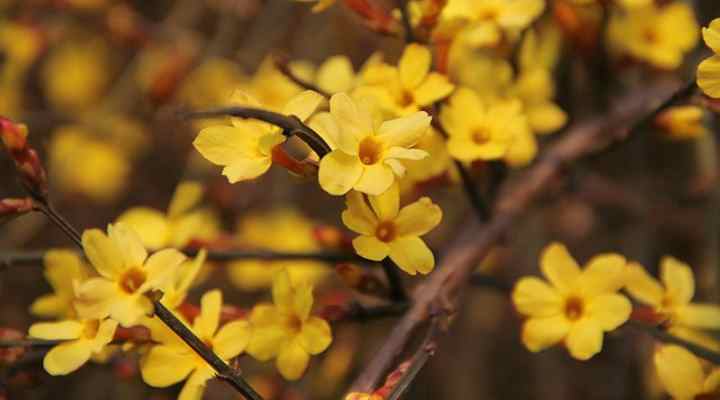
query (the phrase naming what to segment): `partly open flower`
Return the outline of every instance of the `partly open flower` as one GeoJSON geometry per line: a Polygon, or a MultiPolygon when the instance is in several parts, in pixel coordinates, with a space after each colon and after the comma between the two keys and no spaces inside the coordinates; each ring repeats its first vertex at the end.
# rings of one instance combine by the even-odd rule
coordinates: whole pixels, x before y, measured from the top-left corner
{"type": "Polygon", "coordinates": [[[714,55],[702,61],[698,67],[697,74],[697,82],[699,87],[709,96],[715,98],[720,98],[720,17],[712,21],[708,27],[702,29],[703,38],[707,46],[713,51],[714,55]]]}
{"type": "Polygon", "coordinates": [[[254,307],[250,317],[254,332],[247,349],[248,353],[260,361],[266,361],[276,357],[276,366],[283,377],[289,380],[295,380],[301,377],[306,369],[310,359],[310,355],[316,355],[325,351],[332,341],[331,329],[329,325],[324,319],[310,315],[313,304],[313,286],[306,284],[293,284],[286,270],[282,270],[277,273],[274,279],[272,292],[274,304],[259,304],[254,307]]]}
{"type": "MultiPolygon", "coordinates": [[[[215,376],[214,369],[174,333],[155,318],[148,323],[153,341],[157,342],[141,361],[141,373],[144,381],[154,387],[166,387],[177,383],[186,380],[178,398],[180,400],[200,400],[208,380],[215,376]]],[[[219,357],[226,362],[242,353],[250,340],[251,330],[249,323],[245,320],[238,320],[227,323],[219,329],[222,304],[222,293],[218,290],[212,290],[201,297],[201,312],[195,319],[192,325],[192,331],[219,357]]]]}
{"type": "Polygon", "coordinates": [[[662,322],[669,325],[668,329],[670,333],[683,338],[714,349],[720,349],[720,342],[701,332],[702,329],[720,330],[720,306],[704,303],[691,303],[695,290],[695,283],[692,270],[688,265],[672,257],[667,256],[662,258],[660,266],[660,282],[648,274],[641,264],[634,262],[628,264],[625,280],[625,287],[632,297],[645,304],[651,306],[662,322]]]}
{"type": "Polygon", "coordinates": [[[152,302],[144,294],[153,289],[160,289],[176,275],[178,266],[186,259],[184,255],[173,249],[166,249],[155,253],[149,257],[146,250],[136,233],[123,224],[108,225],[108,235],[97,229],[88,230],[83,233],[82,241],[85,254],[100,276],[86,280],[76,288],[77,299],[74,306],[82,318],[104,318],[109,316],[125,327],[136,324],[141,317],[152,312],[152,302]]]}
{"type": "Polygon", "coordinates": [[[389,256],[402,270],[412,275],[418,273],[427,274],[435,267],[434,255],[420,237],[436,227],[442,219],[442,210],[428,198],[424,197],[415,202],[400,209],[400,204],[398,185],[394,185],[380,196],[369,196],[369,206],[362,193],[354,191],[348,194],[346,200],[347,208],[342,214],[342,220],[347,227],[361,235],[353,240],[353,246],[359,255],[370,260],[380,261],[389,256]]]}
{"type": "Polygon", "coordinates": [[[35,300],[31,306],[31,312],[37,316],[59,318],[73,318],[76,314],[73,304],[75,298],[74,287],[86,279],[88,275],[87,267],[83,263],[79,256],[75,252],[67,250],[50,250],[44,255],[45,277],[53,290],[52,294],[43,295],[35,300]]]}
{"type": "Polygon", "coordinates": [[[564,341],[571,355],[576,359],[587,360],[602,350],[603,333],[616,329],[629,318],[632,308],[630,301],[624,296],[616,292],[622,287],[626,261],[622,256],[615,254],[603,254],[593,257],[582,271],[564,246],[558,243],[553,243],[546,247],[541,257],[540,264],[543,275],[549,280],[550,284],[536,277],[523,277],[516,284],[512,294],[513,301],[519,313],[528,317],[523,326],[522,339],[526,347],[532,352],[536,352],[564,341]]]}
{"type": "Polygon", "coordinates": [[[86,363],[92,355],[100,354],[113,339],[118,323],[114,320],[83,319],[79,320],[64,320],[56,322],[38,323],[33,324],[29,330],[29,336],[40,339],[51,340],[63,340],[63,342],[53,347],[44,357],[43,364],[46,371],[52,375],[66,375],[76,370],[86,363]]]}
{"type": "Polygon", "coordinates": [[[386,191],[393,183],[397,176],[403,176],[405,169],[399,160],[422,159],[428,155],[425,151],[412,148],[429,129],[431,118],[424,112],[420,111],[405,117],[389,120],[377,125],[370,110],[363,105],[354,101],[345,92],[331,96],[330,105],[330,114],[320,114],[313,125],[334,150],[320,160],[319,179],[321,187],[327,192],[333,195],[342,195],[353,189],[369,194],[378,195],[386,191]]]}
{"type": "MultiPolygon", "coordinates": [[[[267,172],[272,163],[272,152],[275,147],[285,142],[286,137],[280,128],[262,122],[232,118],[232,125],[216,125],[205,128],[199,134],[193,143],[200,154],[211,162],[224,167],[223,173],[231,183],[253,179],[267,172]]],[[[303,121],[310,117],[323,100],[321,95],[312,91],[305,91],[290,100],[285,106],[281,113],[287,115],[293,115],[303,121]]],[[[259,103],[243,93],[236,93],[234,97],[236,105],[259,107],[259,103]]]]}
{"type": "Polygon", "coordinates": [[[702,136],[707,133],[707,129],[704,125],[704,111],[702,107],[691,105],[677,106],[669,108],[658,115],[655,120],[655,124],[664,130],[668,137],[679,140],[694,139],[702,136]]]}
{"type": "Polygon", "coordinates": [[[117,222],[127,225],[137,233],[145,246],[149,249],[159,249],[167,247],[183,248],[193,239],[212,240],[219,234],[219,222],[215,214],[207,208],[196,208],[203,195],[203,188],[201,183],[189,181],[180,183],[177,187],[165,214],[148,207],[136,207],[128,210],[118,217],[117,222]]]}
{"type": "Polygon", "coordinates": [[[654,362],[661,384],[674,400],[713,399],[720,395],[720,370],[717,366],[706,373],[701,360],[684,348],[676,345],[664,345],[655,351],[654,362]]]}

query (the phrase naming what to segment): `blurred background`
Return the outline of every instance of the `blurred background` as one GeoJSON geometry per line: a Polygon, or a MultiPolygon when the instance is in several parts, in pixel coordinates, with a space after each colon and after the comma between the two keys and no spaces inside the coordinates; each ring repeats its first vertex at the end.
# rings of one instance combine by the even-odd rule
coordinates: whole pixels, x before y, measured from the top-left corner
{"type": "MultiPolygon", "coordinates": [[[[357,15],[340,3],[322,13],[311,13],[309,5],[285,0],[14,0],[0,0],[0,115],[28,124],[31,144],[39,150],[50,175],[51,193],[57,207],[77,228],[103,227],[134,207],[149,207],[165,213],[178,183],[193,179],[206,187],[202,207],[213,215],[210,229],[235,247],[307,252],[323,247],[322,232],[346,232],[338,217],[344,206],[342,198],[330,198],[308,178],[292,176],[278,167],[256,181],[232,185],[193,150],[192,141],[207,121],[188,122],[178,117],[178,111],[223,105],[237,87],[250,90],[269,104],[300,89],[272,66],[271,55],[292,60],[293,68],[310,74],[330,56],[347,55],[356,70],[378,50],[395,63],[404,45],[401,39],[369,31],[357,15]]],[[[717,178],[719,167],[716,117],[705,115],[710,132],[693,140],[677,141],[652,128],[613,153],[581,162],[569,173],[552,184],[479,268],[510,284],[520,276],[537,273],[539,251],[552,240],[563,241],[580,262],[602,251],[617,251],[653,270],[663,255],[672,255],[689,263],[696,270],[698,300],[720,301],[717,178]]],[[[506,293],[487,287],[470,287],[450,332],[442,338],[438,352],[416,381],[407,399],[662,399],[650,362],[653,343],[636,332],[621,330],[606,336],[604,351],[590,362],[575,361],[558,347],[532,355],[520,343],[520,321],[506,293]]],[[[381,343],[395,319],[359,323],[343,322],[333,326],[335,339],[329,351],[313,360],[307,376],[297,383],[286,384],[268,364],[241,360],[244,375],[269,399],[337,399],[381,343]]],[[[2,367],[4,396],[9,399],[171,399],[179,388],[155,389],[143,384],[132,355],[119,355],[102,364],[90,364],[65,378],[45,375],[38,357],[2,367]]],[[[587,72],[587,63],[606,56],[601,52],[581,55],[570,46],[564,46],[556,76],[559,104],[574,122],[600,113],[598,84],[610,99],[658,79],[689,79],[706,51],[698,48],[679,72],[657,71],[611,59],[609,73],[619,77],[611,87],[587,72]]],[[[0,327],[24,332],[35,319],[28,310],[35,298],[50,291],[40,263],[4,266],[0,271],[0,327]]],[[[268,297],[268,276],[214,263],[190,296],[195,301],[208,288],[222,288],[227,303],[247,307],[268,297]]],[[[43,215],[30,214],[0,225],[0,255],[72,245],[43,215]]],[[[437,255],[470,214],[462,189],[450,181],[418,183],[410,196],[427,194],[444,209],[443,223],[428,238],[437,255]]],[[[342,296],[341,284],[331,268],[310,263],[304,267],[316,280],[319,303],[342,296]]],[[[0,157],[0,198],[23,196],[8,157],[0,157]]],[[[720,0],[699,0],[692,2],[700,26],[720,15],[720,0]]],[[[206,399],[240,398],[219,382],[210,383],[206,399]]],[[[487,166],[476,165],[473,172],[479,183],[484,183],[487,166]]],[[[542,137],[541,146],[562,134],[542,137]]],[[[411,286],[423,278],[406,278],[411,286]]],[[[250,264],[249,271],[264,267],[250,264]]]]}

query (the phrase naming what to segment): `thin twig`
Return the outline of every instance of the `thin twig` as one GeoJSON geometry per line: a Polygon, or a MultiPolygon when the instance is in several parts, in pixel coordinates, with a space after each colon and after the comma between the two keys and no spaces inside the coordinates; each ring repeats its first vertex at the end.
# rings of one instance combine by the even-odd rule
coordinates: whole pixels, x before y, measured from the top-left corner
{"type": "Polygon", "coordinates": [[[401,18],[403,25],[405,33],[405,43],[411,43],[416,42],[416,41],[408,7],[408,0],[396,0],[396,2],[401,14],[401,18]]]}
{"type": "Polygon", "coordinates": [[[83,248],[81,235],[78,232],[61,214],[57,212],[48,200],[45,200],[41,202],[37,202],[37,209],[44,214],[59,228],[82,250],[83,248]]]}
{"type": "Polygon", "coordinates": [[[55,340],[33,339],[27,338],[29,339],[4,340],[0,340],[0,348],[32,347],[52,347],[56,345],[64,342],[64,340],[55,340]]]}
{"type": "Polygon", "coordinates": [[[424,339],[410,361],[410,364],[407,368],[404,373],[391,392],[386,398],[386,400],[399,400],[409,388],[419,373],[433,355],[437,346],[436,343],[436,337],[440,331],[439,320],[439,316],[435,316],[432,320],[424,339]]]}
{"type": "Polygon", "coordinates": [[[393,301],[400,302],[406,302],[408,298],[399,273],[399,267],[389,258],[385,258],[381,263],[388,281],[390,297],[393,301]]]}
{"type": "Polygon", "coordinates": [[[326,98],[330,98],[331,94],[325,91],[316,85],[303,79],[298,76],[291,70],[287,61],[278,57],[274,58],[274,63],[277,69],[291,81],[302,88],[307,90],[311,90],[316,92],[320,94],[326,98]]]}

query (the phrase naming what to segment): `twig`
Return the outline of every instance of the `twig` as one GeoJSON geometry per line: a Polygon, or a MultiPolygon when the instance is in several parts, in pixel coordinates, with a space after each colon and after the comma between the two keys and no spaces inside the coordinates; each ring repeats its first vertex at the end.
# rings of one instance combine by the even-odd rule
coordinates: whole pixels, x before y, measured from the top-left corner
{"type": "Polygon", "coordinates": [[[262,396],[255,391],[238,373],[218,356],[183,323],[168,309],[160,302],[162,292],[157,292],[153,300],[155,314],[176,334],[214,369],[218,377],[232,385],[235,389],[248,399],[253,400],[262,400],[262,396]]]}
{"type": "Polygon", "coordinates": [[[413,333],[423,325],[431,315],[431,308],[441,299],[456,300],[457,293],[465,286],[476,266],[489,251],[493,244],[505,235],[514,222],[562,169],[565,164],[573,162],[592,153],[608,139],[617,136],[624,126],[632,125],[637,116],[654,111],[646,105],[654,99],[663,98],[677,91],[677,86],[672,84],[656,84],[639,93],[629,94],[615,102],[616,108],[606,114],[582,123],[577,123],[567,128],[567,133],[538,158],[534,165],[513,181],[505,184],[492,219],[484,226],[473,220],[468,222],[466,227],[445,253],[434,273],[414,291],[412,306],[394,328],[370,362],[352,385],[352,391],[370,392],[408,343],[413,333]]]}
{"type": "Polygon", "coordinates": [[[36,202],[37,209],[44,214],[59,228],[82,250],[83,248],[81,236],[65,218],[55,210],[51,203],[46,199],[36,202]]]}
{"type": "Polygon", "coordinates": [[[65,341],[63,340],[54,340],[32,339],[18,339],[16,340],[0,340],[0,348],[30,347],[52,347],[65,341]]]}
{"type": "Polygon", "coordinates": [[[434,354],[436,347],[436,337],[440,330],[440,323],[439,316],[435,316],[432,320],[425,337],[418,349],[410,361],[410,363],[406,370],[391,392],[386,398],[386,400],[399,400],[407,390],[425,365],[434,354]]]}
{"type": "Polygon", "coordinates": [[[408,298],[402,282],[401,276],[398,272],[399,268],[390,258],[385,258],[381,263],[388,281],[390,296],[393,301],[400,302],[406,302],[408,298]]]}
{"type": "Polygon", "coordinates": [[[283,129],[283,133],[287,135],[296,135],[314,150],[321,159],[332,150],[329,146],[319,134],[306,125],[295,116],[288,116],[267,110],[245,107],[229,107],[204,111],[181,113],[185,118],[199,119],[200,118],[211,118],[223,116],[231,116],[261,120],[279,127],[283,129]]]}
{"type": "Polygon", "coordinates": [[[408,0],[396,0],[397,5],[400,10],[401,18],[405,32],[405,43],[411,43],[416,42],[416,41],[408,7],[408,0]]]}
{"type": "Polygon", "coordinates": [[[318,87],[318,86],[301,78],[294,73],[290,68],[288,62],[284,59],[276,57],[274,61],[276,68],[291,81],[302,88],[307,90],[311,90],[316,92],[327,98],[331,98],[331,94],[318,87]]]}

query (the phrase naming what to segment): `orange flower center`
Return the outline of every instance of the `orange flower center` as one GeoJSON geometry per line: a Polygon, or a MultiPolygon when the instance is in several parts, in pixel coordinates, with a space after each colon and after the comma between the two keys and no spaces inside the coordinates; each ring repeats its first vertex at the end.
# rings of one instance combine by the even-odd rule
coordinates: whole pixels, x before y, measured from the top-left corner
{"type": "Polygon", "coordinates": [[[472,133],[471,138],[474,143],[478,145],[483,145],[487,143],[489,139],[489,135],[487,130],[483,128],[477,128],[479,129],[475,129],[472,133]]]}
{"type": "Polygon", "coordinates": [[[583,315],[584,309],[584,304],[581,298],[573,296],[567,299],[565,303],[565,315],[569,320],[574,321],[578,319],[583,315]]]}
{"type": "Polygon", "coordinates": [[[288,316],[287,321],[287,326],[290,331],[296,334],[300,332],[303,324],[301,319],[300,319],[297,315],[293,314],[288,316]]]}
{"type": "Polygon", "coordinates": [[[375,233],[377,239],[383,242],[391,242],[395,237],[396,233],[396,229],[395,224],[391,221],[384,221],[377,226],[375,233]]]}
{"type": "Polygon", "coordinates": [[[378,142],[370,136],[368,136],[359,143],[359,149],[358,154],[360,159],[363,164],[368,165],[372,165],[376,163],[381,160],[383,149],[382,143],[378,142]]]}
{"type": "Polygon", "coordinates": [[[406,90],[404,91],[403,91],[400,98],[399,103],[402,107],[407,107],[413,104],[415,100],[414,101],[414,97],[412,93],[406,90]]]}
{"type": "Polygon", "coordinates": [[[119,283],[122,290],[129,294],[135,293],[146,280],[147,278],[146,274],[141,268],[133,267],[125,272],[122,276],[119,283]]]}
{"type": "Polygon", "coordinates": [[[648,28],[644,30],[643,34],[643,38],[646,43],[650,44],[654,44],[658,42],[659,41],[659,37],[657,33],[654,29],[650,28],[648,28]]]}

